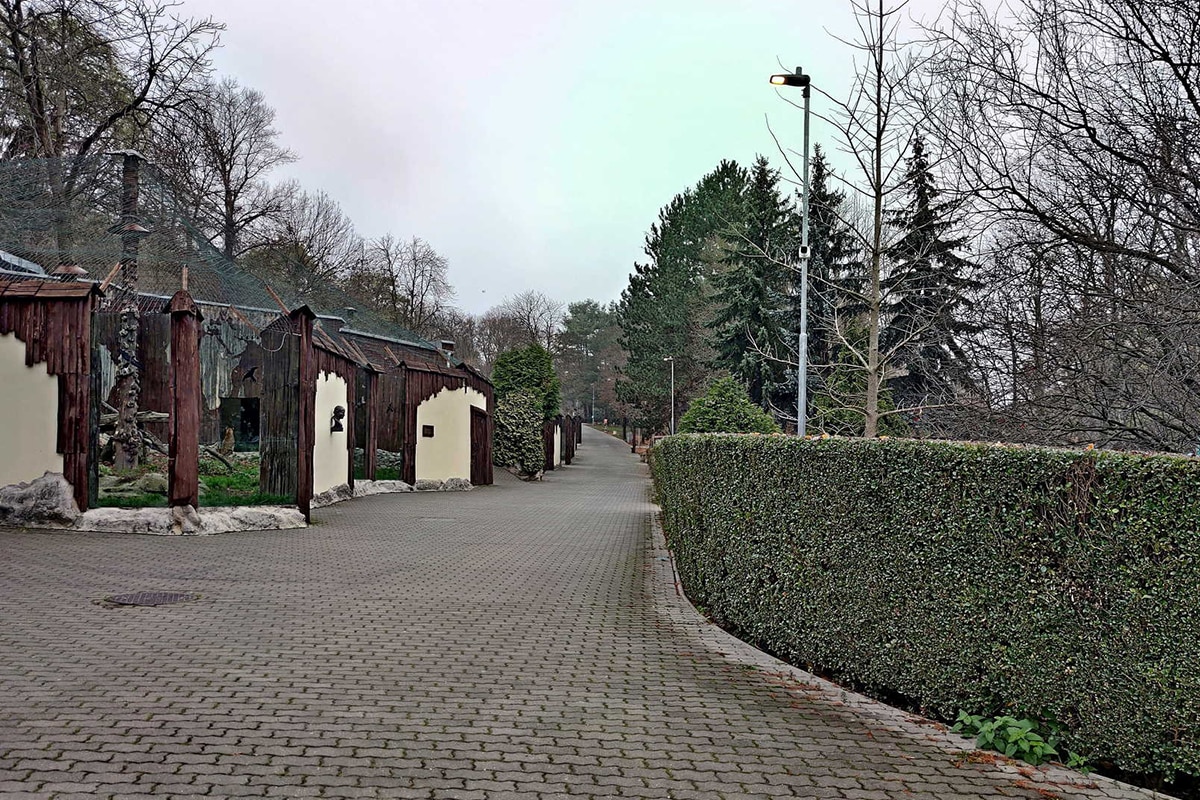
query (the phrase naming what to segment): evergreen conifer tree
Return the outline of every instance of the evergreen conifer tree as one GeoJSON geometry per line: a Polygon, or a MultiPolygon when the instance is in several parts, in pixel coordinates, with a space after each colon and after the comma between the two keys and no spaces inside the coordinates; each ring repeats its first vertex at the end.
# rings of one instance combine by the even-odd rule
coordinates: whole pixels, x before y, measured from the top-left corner
{"type": "Polygon", "coordinates": [[[741,223],[746,173],[736,162],[725,160],[690,189],[677,196],[660,210],[658,220],[646,235],[645,252],[648,262],[636,264],[618,307],[622,332],[620,342],[629,355],[617,388],[619,399],[637,408],[643,428],[663,429],[670,414],[669,366],[662,360],[668,355],[675,358],[677,403],[683,403],[707,381],[711,354],[707,345],[712,313],[711,269],[724,257],[727,230],[741,223]]]}
{"type": "MultiPolygon", "coordinates": [[[[811,166],[809,241],[811,250],[809,265],[808,322],[809,345],[808,351],[810,393],[822,391],[833,365],[838,362],[838,337],[834,334],[836,309],[844,317],[861,310],[861,302],[856,296],[862,289],[862,265],[855,262],[855,239],[844,220],[844,193],[833,188],[833,176],[823,149],[817,144],[811,166]]],[[[800,320],[799,299],[799,277],[797,273],[792,294],[792,330],[798,334],[800,320]]],[[[791,389],[794,404],[794,385],[791,389]]]]}
{"type": "Polygon", "coordinates": [[[779,175],[760,154],[751,170],[744,197],[744,217],[739,230],[730,231],[731,250],[722,269],[714,279],[717,311],[714,320],[714,347],[717,365],[727,370],[743,384],[754,404],[768,410],[785,377],[784,363],[787,359],[788,344],[785,340],[788,312],[785,292],[789,279],[787,264],[793,240],[790,224],[792,216],[791,204],[779,191],[779,175]]]}
{"type": "Polygon", "coordinates": [[[966,247],[965,237],[954,235],[959,204],[953,201],[941,201],[922,137],[918,133],[913,140],[906,170],[906,204],[890,214],[889,223],[900,235],[885,253],[891,267],[883,284],[887,300],[885,308],[887,322],[882,337],[883,348],[896,353],[892,360],[906,372],[889,382],[900,408],[935,403],[969,384],[969,365],[958,337],[975,329],[961,319],[961,312],[971,306],[970,293],[980,285],[968,276],[973,265],[960,254],[966,247]]]}

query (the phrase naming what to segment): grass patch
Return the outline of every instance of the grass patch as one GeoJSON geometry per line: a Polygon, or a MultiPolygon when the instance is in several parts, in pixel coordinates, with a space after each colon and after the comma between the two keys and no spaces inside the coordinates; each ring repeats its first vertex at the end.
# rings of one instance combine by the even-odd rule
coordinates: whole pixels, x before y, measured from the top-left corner
{"type": "MultiPolygon", "coordinates": [[[[201,458],[198,465],[201,483],[200,506],[207,507],[271,505],[276,506],[289,506],[295,504],[295,497],[260,493],[259,459],[235,456],[230,459],[234,468],[231,473],[220,461],[209,458],[201,458]]],[[[101,494],[96,503],[96,507],[123,508],[151,508],[168,506],[166,494],[153,493],[127,494],[118,492],[113,494],[101,494]]],[[[165,464],[146,463],[127,475],[131,479],[136,479],[149,472],[166,472],[165,464]]],[[[115,474],[110,467],[101,466],[99,472],[102,477],[115,474]]]]}
{"type": "Polygon", "coordinates": [[[234,469],[231,473],[218,461],[211,459],[201,459],[199,466],[203,487],[200,498],[200,505],[208,507],[268,505],[295,505],[295,497],[260,493],[260,463],[258,459],[244,459],[238,458],[233,460],[234,469]]]}

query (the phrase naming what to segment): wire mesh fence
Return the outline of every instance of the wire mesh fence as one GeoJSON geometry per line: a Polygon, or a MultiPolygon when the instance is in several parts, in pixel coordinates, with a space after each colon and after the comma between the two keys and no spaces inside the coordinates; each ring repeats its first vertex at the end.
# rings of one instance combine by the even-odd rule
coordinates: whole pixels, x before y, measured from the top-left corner
{"type": "MultiPolygon", "coordinates": [[[[345,291],[307,276],[302,264],[290,265],[291,275],[262,276],[223,255],[190,217],[190,205],[152,165],[122,154],[83,160],[37,159],[0,161],[0,276],[100,282],[106,292],[92,323],[94,430],[95,503],[120,506],[165,505],[172,381],[171,322],[165,307],[173,294],[186,287],[203,314],[200,342],[200,503],[206,505],[293,502],[298,489],[296,471],[300,400],[300,333],[291,311],[306,304],[317,313],[345,317],[355,303],[345,291]]],[[[356,325],[378,333],[428,344],[365,311],[353,315],[356,325]]]]}
{"type": "MultiPolygon", "coordinates": [[[[44,280],[93,281],[105,291],[92,323],[94,503],[125,506],[165,504],[168,452],[179,398],[174,386],[172,342],[176,332],[166,305],[184,288],[201,314],[194,354],[199,363],[199,502],[203,505],[292,502],[311,486],[311,475],[296,472],[309,427],[302,422],[315,387],[307,385],[314,335],[352,370],[378,372],[378,444],[371,438],[370,453],[386,457],[371,472],[401,473],[406,402],[403,377],[389,373],[406,363],[436,375],[458,365],[435,345],[366,308],[336,279],[320,274],[287,243],[265,243],[263,258],[229,259],[212,243],[213,232],[196,223],[197,204],[174,190],[162,172],[133,154],[121,153],[81,160],[32,159],[0,161],[0,279],[13,275],[44,280]],[[339,338],[353,330],[355,344],[339,338]]],[[[343,404],[366,408],[369,400],[356,388],[343,404]]],[[[464,372],[437,381],[469,380],[464,372]]],[[[353,472],[367,472],[365,454],[353,472]]]]}
{"type": "Polygon", "coordinates": [[[129,235],[124,226],[136,224],[137,295],[167,299],[183,286],[185,273],[189,292],[200,302],[270,312],[307,305],[318,315],[345,318],[353,329],[435,350],[435,345],[365,307],[335,279],[331,280],[300,259],[284,254],[273,260],[278,269],[259,273],[250,264],[229,259],[211,242],[214,234],[195,223],[196,203],[172,189],[171,181],[151,163],[139,162],[136,184],[136,211],[122,206],[128,195],[121,156],[111,155],[82,159],[19,159],[0,162],[0,271],[50,274],[67,265],[84,270],[82,278],[107,283],[107,308],[120,307],[126,285],[118,265],[128,256],[129,235]]]}

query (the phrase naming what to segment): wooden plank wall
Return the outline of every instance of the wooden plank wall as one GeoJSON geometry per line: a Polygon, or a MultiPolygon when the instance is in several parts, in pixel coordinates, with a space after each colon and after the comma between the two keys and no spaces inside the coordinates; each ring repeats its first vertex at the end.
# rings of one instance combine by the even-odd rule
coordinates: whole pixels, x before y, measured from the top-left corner
{"type": "Polygon", "coordinates": [[[373,371],[366,371],[365,376],[367,381],[366,404],[366,437],[364,444],[365,477],[369,480],[376,480],[377,454],[379,435],[379,424],[381,412],[381,375],[373,371]]]}
{"type": "Polygon", "coordinates": [[[558,424],[558,420],[552,419],[543,421],[544,471],[553,471],[555,468],[555,462],[554,434],[558,424]]]}
{"type": "Polygon", "coordinates": [[[316,353],[313,343],[314,314],[306,307],[301,307],[289,315],[293,325],[299,336],[299,374],[297,470],[297,503],[307,522],[311,522],[311,501],[313,493],[315,428],[315,401],[317,376],[316,353]]]}
{"type": "MultiPolygon", "coordinates": [[[[171,356],[172,332],[170,315],[163,313],[151,314],[142,314],[139,319],[138,359],[140,364],[140,386],[139,411],[153,411],[169,413],[172,407],[171,378],[171,356]]],[[[168,434],[168,422],[148,422],[142,427],[160,440],[166,441],[168,434]]]]}
{"type": "Polygon", "coordinates": [[[262,331],[263,361],[260,395],[260,491],[265,494],[272,494],[293,498],[297,496],[297,450],[299,429],[300,359],[300,339],[287,318],[281,318],[262,331]]]}
{"type": "Polygon", "coordinates": [[[562,460],[565,465],[571,464],[575,456],[577,436],[578,417],[568,415],[561,418],[563,431],[562,438],[562,460]]]}
{"type": "Polygon", "coordinates": [[[377,448],[391,452],[403,452],[405,429],[405,407],[406,403],[405,386],[406,376],[404,371],[379,374],[375,382],[377,398],[373,408],[377,410],[377,448]]]}
{"type": "Polygon", "coordinates": [[[26,366],[45,363],[48,374],[57,376],[59,400],[56,449],[63,457],[65,477],[72,486],[76,502],[81,511],[88,508],[89,460],[91,393],[91,317],[96,295],[89,294],[81,297],[59,298],[0,298],[0,333],[12,334],[25,343],[26,366]]]}

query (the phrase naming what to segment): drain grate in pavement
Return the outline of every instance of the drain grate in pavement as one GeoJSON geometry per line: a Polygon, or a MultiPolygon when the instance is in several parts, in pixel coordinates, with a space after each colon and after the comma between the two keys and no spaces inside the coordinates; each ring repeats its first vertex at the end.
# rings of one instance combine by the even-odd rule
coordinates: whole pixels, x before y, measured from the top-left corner
{"type": "Polygon", "coordinates": [[[104,598],[104,603],[116,606],[155,606],[194,601],[199,599],[200,595],[191,593],[158,591],[144,591],[134,593],[108,596],[104,598]]]}

